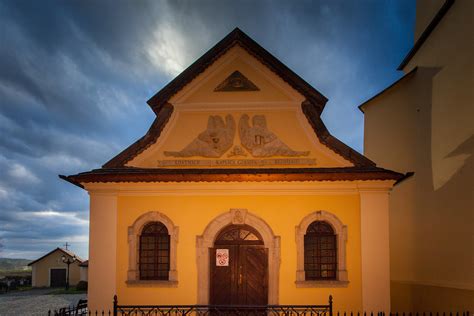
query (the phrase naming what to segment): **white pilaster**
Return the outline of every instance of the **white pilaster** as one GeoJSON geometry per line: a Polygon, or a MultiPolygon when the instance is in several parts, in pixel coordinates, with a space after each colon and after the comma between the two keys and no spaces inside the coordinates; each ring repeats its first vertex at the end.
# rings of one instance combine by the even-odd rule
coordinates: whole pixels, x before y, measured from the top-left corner
{"type": "Polygon", "coordinates": [[[361,227],[362,288],[363,310],[369,312],[390,312],[390,269],[389,246],[389,210],[388,191],[384,190],[360,190],[361,227]]]}
{"type": "Polygon", "coordinates": [[[90,192],[90,222],[89,245],[88,292],[88,305],[90,311],[105,311],[112,310],[113,306],[113,297],[116,293],[116,254],[117,210],[117,197],[115,193],[94,193],[90,192]]]}

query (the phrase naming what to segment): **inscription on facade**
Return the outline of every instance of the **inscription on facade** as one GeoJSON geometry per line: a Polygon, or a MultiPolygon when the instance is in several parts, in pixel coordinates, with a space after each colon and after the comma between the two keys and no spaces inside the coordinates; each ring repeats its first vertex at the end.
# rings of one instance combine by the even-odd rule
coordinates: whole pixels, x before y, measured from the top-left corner
{"type": "Polygon", "coordinates": [[[169,160],[158,160],[158,167],[164,167],[179,166],[183,167],[188,166],[260,166],[283,165],[316,165],[316,159],[294,158],[281,158],[279,159],[229,159],[203,160],[193,159],[187,160],[183,159],[169,160]]]}

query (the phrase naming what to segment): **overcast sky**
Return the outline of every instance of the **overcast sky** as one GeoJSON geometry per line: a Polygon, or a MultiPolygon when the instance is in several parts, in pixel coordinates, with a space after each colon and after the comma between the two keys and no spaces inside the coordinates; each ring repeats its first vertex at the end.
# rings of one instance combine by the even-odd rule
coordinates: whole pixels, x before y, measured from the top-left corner
{"type": "Polygon", "coordinates": [[[403,75],[396,68],[412,45],[416,1],[409,0],[235,1],[52,1],[0,0],[0,219],[1,257],[34,259],[67,242],[73,245],[71,249],[84,258],[88,257],[88,196],[86,192],[58,178],[57,174],[72,174],[98,167],[144,134],[154,118],[154,114],[146,104],[146,100],[233,29],[239,27],[328,98],[323,118],[331,133],[357,150],[362,151],[363,117],[356,107],[403,75]]]}

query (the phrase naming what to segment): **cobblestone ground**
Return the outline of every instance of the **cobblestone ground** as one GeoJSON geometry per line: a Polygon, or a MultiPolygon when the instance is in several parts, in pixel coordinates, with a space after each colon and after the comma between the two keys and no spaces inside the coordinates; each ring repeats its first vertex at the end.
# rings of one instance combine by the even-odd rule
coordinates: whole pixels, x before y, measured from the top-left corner
{"type": "Polygon", "coordinates": [[[10,316],[47,315],[49,310],[53,310],[68,306],[77,304],[78,300],[86,298],[86,294],[49,295],[50,289],[37,289],[33,290],[20,292],[14,292],[0,295],[0,316],[10,316]]]}

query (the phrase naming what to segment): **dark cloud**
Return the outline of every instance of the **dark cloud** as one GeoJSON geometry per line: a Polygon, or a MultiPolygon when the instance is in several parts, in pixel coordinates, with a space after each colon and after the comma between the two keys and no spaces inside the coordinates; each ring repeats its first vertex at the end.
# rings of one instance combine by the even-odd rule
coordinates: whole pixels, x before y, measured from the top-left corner
{"type": "Polygon", "coordinates": [[[70,174],[98,167],[145,133],[154,116],[145,103],[148,98],[235,27],[239,27],[329,98],[323,117],[332,133],[358,150],[362,149],[362,116],[355,107],[399,77],[395,68],[411,45],[415,6],[412,1],[348,1],[344,0],[322,1],[159,1],[0,1],[0,175],[0,236],[5,256],[34,258],[68,241],[81,256],[87,257],[88,198],[85,192],[57,178],[58,173],[70,174]]]}

